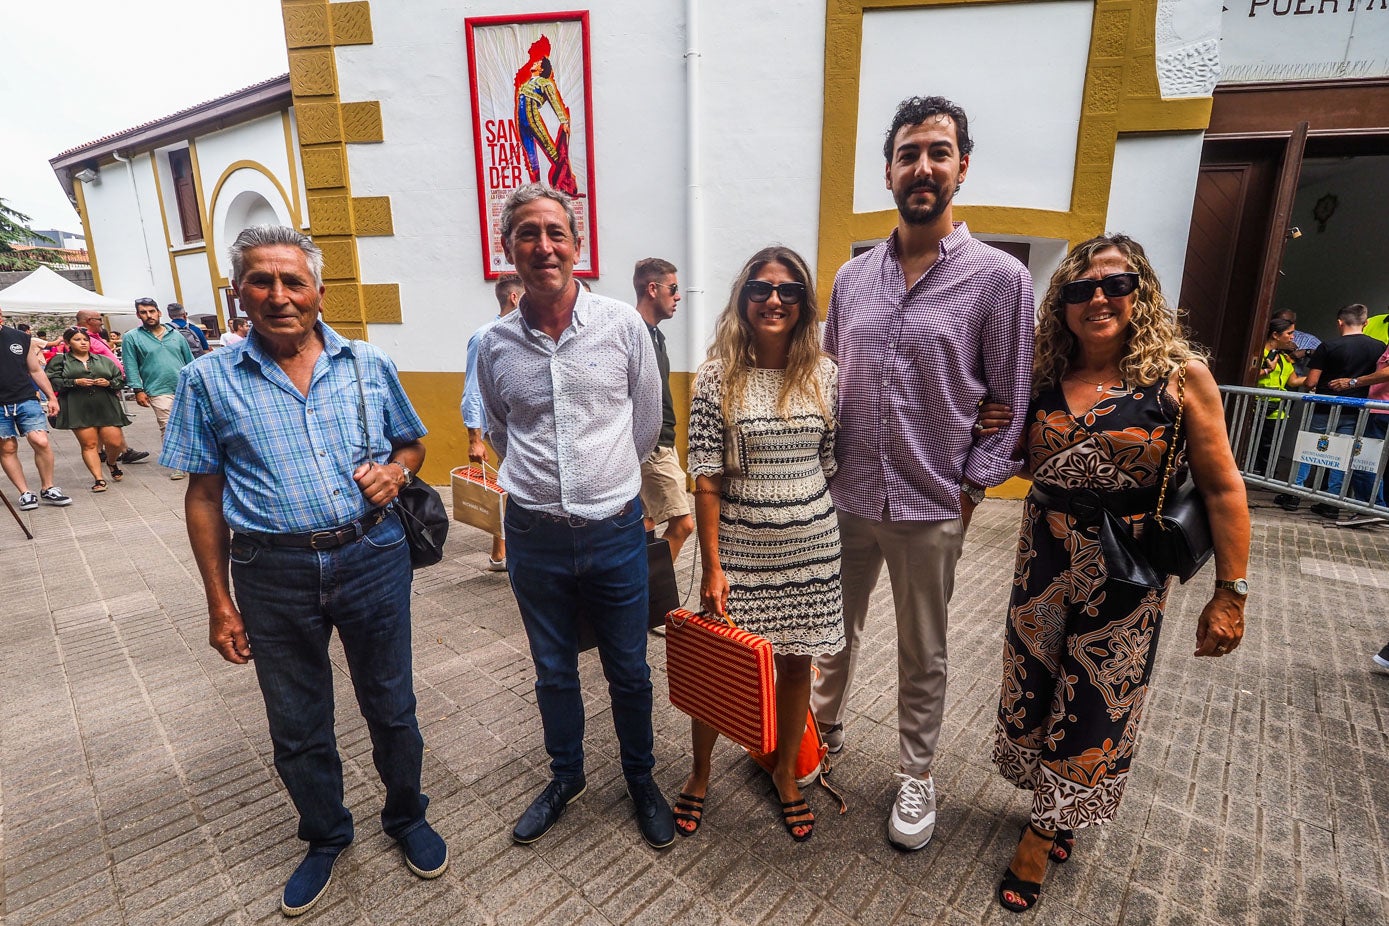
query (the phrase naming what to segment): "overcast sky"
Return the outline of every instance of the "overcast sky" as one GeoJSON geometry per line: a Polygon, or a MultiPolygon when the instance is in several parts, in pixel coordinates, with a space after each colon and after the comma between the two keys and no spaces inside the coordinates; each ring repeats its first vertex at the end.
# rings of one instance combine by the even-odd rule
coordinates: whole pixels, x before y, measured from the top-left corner
{"type": "Polygon", "coordinates": [[[30,216],[34,228],[56,228],[81,234],[81,224],[47,161],[65,150],[284,73],[288,70],[279,0],[65,0],[40,4],[0,0],[0,119],[0,196],[13,208],[30,216]]]}

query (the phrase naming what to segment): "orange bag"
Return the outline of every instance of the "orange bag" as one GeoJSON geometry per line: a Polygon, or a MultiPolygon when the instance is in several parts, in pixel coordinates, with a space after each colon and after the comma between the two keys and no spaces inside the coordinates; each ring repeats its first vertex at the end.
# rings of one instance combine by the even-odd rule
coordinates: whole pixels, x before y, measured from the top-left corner
{"type": "Polygon", "coordinates": [[[667,671],[671,704],[752,752],[769,753],[776,749],[776,705],[772,646],[765,638],[737,629],[732,623],[677,608],[666,615],[667,671]]]}
{"type": "MultiPolygon", "coordinates": [[[[841,792],[829,782],[828,777],[832,768],[827,746],[820,735],[818,724],[812,711],[808,709],[805,731],[802,737],[795,765],[795,773],[798,785],[804,789],[816,781],[837,799],[841,815],[847,811],[847,803],[841,792]]],[[[762,752],[748,750],[750,757],[770,775],[775,767],[775,751],[762,752]]],[[[817,676],[818,669],[812,669],[817,676]]]]}

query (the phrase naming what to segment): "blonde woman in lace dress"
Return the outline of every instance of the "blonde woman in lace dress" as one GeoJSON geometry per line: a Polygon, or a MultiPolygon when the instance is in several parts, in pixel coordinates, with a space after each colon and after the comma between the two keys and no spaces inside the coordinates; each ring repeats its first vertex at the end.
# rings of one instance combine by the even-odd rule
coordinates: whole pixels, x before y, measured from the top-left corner
{"type": "MultiPolygon", "coordinates": [[[[838,652],[844,644],[838,523],[826,482],[835,470],[834,447],[838,368],[820,349],[820,328],[812,278],[804,260],[791,249],[769,246],[746,262],[716,327],[715,343],[697,374],[690,418],[689,471],[696,479],[696,515],[703,570],[700,601],[707,612],[729,617],[739,628],[766,637],[775,649],[778,749],[772,777],[781,802],[783,822],[794,841],[805,841],[813,833],[814,817],[799,790],[793,770],[808,710],[812,657],[838,652]]],[[[675,805],[676,824],[683,836],[694,833],[701,823],[717,731],[692,719],[693,769],[675,805]]]]}

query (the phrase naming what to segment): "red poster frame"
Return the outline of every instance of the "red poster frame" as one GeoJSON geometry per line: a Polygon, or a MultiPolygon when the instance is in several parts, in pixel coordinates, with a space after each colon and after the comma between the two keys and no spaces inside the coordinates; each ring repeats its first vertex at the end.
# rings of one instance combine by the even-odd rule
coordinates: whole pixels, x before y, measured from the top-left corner
{"type": "Polygon", "coordinates": [[[476,177],[484,279],[494,280],[509,272],[495,270],[490,265],[491,231],[489,225],[484,177],[484,158],[477,79],[477,69],[474,30],[479,27],[545,22],[577,21],[581,25],[583,70],[583,98],[585,110],[584,141],[588,167],[586,189],[587,234],[583,246],[589,258],[590,268],[573,272],[576,277],[597,279],[600,273],[596,172],[594,145],[589,11],[584,10],[547,13],[470,17],[465,19],[471,109],[474,140],[476,177]]]}

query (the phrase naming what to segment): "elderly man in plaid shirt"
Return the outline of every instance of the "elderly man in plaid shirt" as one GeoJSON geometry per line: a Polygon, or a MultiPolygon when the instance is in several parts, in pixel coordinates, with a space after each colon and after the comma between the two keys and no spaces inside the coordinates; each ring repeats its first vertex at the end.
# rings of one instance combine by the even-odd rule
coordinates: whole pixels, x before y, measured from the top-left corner
{"type": "Polygon", "coordinates": [[[838,654],[815,659],[820,672],[811,702],[831,751],[843,749],[846,709],[871,592],[886,561],[894,595],[898,641],[899,791],[887,824],[888,841],[904,850],[922,849],[934,835],[936,799],[931,771],[942,720],[946,682],[947,609],[966,526],[986,487],[1001,483],[1019,469],[1013,454],[1024,424],[1023,414],[998,433],[982,437],[975,426],[978,404],[986,397],[1024,410],[1029,402],[1035,292],[1027,269],[1014,258],[971,237],[966,225],[952,221],[952,200],[966,176],[972,147],[965,111],[942,97],[911,98],[901,103],[885,139],[886,183],[899,208],[898,227],[885,242],[847,263],[835,277],[823,344],[840,366],[839,470],[830,487],[840,521],[847,646],[838,654]]]}
{"type": "Polygon", "coordinates": [[[352,816],[343,802],[343,775],[334,732],[333,674],[327,644],[336,628],[373,746],[372,757],[385,789],[382,829],[400,844],[408,870],[422,878],[436,878],[448,867],[448,848],[424,817],[428,799],[421,791],[422,743],[413,688],[410,609],[412,570],[403,528],[391,503],[424,461],[423,424],[411,406],[389,357],[364,342],[346,340],[320,320],[322,252],[309,238],[288,227],[258,226],[244,230],[230,248],[233,286],[254,327],[249,338],[182,368],[161,458],[163,464],[192,474],[185,502],[187,529],[208,602],[210,644],[231,664],[253,662],[265,701],[277,770],[300,816],[298,836],[309,845],[306,855],[285,886],[280,910],[291,917],[314,907],[329,885],[335,861],[354,837],[352,816]]]}

